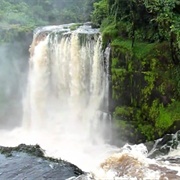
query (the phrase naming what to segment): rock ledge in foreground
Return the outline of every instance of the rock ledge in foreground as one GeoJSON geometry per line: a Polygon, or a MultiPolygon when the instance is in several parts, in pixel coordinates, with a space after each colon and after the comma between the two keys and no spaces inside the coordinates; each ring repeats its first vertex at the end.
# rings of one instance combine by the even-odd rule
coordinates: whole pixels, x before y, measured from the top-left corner
{"type": "Polygon", "coordinates": [[[20,144],[19,146],[15,147],[6,147],[0,146],[0,179],[10,179],[17,180],[22,179],[31,180],[36,179],[43,180],[47,179],[60,180],[64,180],[73,177],[77,177],[85,173],[76,166],[66,161],[49,157],[44,157],[44,152],[39,145],[30,145],[20,144]]]}

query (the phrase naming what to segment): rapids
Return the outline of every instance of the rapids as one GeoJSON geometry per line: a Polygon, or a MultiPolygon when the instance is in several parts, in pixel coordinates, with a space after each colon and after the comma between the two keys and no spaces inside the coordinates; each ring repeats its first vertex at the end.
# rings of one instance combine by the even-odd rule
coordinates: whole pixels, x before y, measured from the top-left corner
{"type": "MultiPolygon", "coordinates": [[[[108,46],[103,53],[101,36],[98,29],[92,29],[89,24],[84,24],[73,31],[75,24],[43,27],[35,30],[33,41],[30,48],[30,54],[28,80],[27,87],[23,100],[23,104],[24,112],[21,126],[10,131],[1,129],[0,144],[6,146],[15,146],[22,143],[31,144],[38,144],[46,151],[46,155],[64,159],[76,165],[84,171],[89,172],[86,177],[84,175],[81,179],[97,179],[95,180],[107,179],[180,179],[180,162],[171,163],[168,159],[169,156],[178,158],[180,155],[179,145],[176,150],[172,150],[164,161],[160,156],[153,158],[149,158],[149,153],[145,145],[141,144],[137,145],[126,145],[120,148],[113,146],[108,143],[110,135],[111,118],[108,112],[109,108],[108,100],[109,98],[109,63],[110,49],[108,46]]],[[[70,179],[78,179],[73,177],[70,179]]]]}

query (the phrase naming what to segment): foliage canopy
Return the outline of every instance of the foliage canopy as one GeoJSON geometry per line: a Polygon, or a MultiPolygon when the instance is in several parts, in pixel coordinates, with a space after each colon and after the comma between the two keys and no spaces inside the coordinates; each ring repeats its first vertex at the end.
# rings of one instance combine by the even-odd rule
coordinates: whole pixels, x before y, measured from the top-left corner
{"type": "Polygon", "coordinates": [[[90,20],[90,14],[94,0],[0,0],[0,24],[1,36],[4,38],[1,38],[1,42],[8,41],[13,33],[31,31],[37,26],[54,25],[76,22],[84,22],[90,20]],[[10,31],[9,33],[6,31],[10,31]]]}
{"type": "MultiPolygon", "coordinates": [[[[180,120],[180,114],[178,113],[180,96],[179,84],[180,80],[179,76],[180,66],[180,0],[100,0],[94,4],[94,10],[92,14],[93,23],[101,28],[104,46],[110,43],[112,51],[111,55],[112,97],[112,104],[111,111],[113,112],[114,120],[121,124],[122,121],[128,123],[127,127],[133,124],[135,128],[134,132],[139,131],[149,140],[162,136],[172,126],[174,122],[180,120]]],[[[126,131],[122,129],[118,131],[126,131]]]]}

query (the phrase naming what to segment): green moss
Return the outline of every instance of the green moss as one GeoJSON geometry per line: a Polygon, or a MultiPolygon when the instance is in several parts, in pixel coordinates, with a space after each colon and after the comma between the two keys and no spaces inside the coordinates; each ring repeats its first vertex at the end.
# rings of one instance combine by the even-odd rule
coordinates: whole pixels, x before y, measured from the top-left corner
{"type": "Polygon", "coordinates": [[[126,69],[122,68],[112,68],[112,72],[114,76],[115,75],[119,77],[119,78],[123,77],[122,78],[126,75],[127,72],[126,69]]]}
{"type": "Polygon", "coordinates": [[[159,115],[156,121],[155,126],[159,131],[158,132],[160,136],[163,135],[164,132],[167,131],[170,126],[176,121],[180,120],[180,111],[179,113],[180,102],[176,101],[174,101],[174,102],[168,105],[168,107],[165,107],[161,105],[159,108],[159,115]]]}
{"type": "Polygon", "coordinates": [[[138,121],[136,121],[138,130],[139,131],[145,136],[147,140],[152,140],[159,137],[163,136],[173,124],[175,121],[179,121],[180,119],[180,111],[179,113],[180,102],[176,101],[175,101],[167,106],[168,107],[165,107],[161,104],[159,104],[158,100],[154,100],[152,104],[151,105],[145,104],[142,106],[142,110],[139,111],[139,115],[138,113],[134,114],[134,119],[138,119],[138,121]],[[144,117],[143,114],[146,113],[146,114],[144,117]],[[146,122],[145,120],[146,118],[146,122]]]}
{"type": "Polygon", "coordinates": [[[164,107],[160,107],[159,110],[159,116],[156,121],[155,126],[155,127],[160,130],[158,132],[159,136],[162,136],[163,135],[163,131],[167,130],[169,126],[170,127],[173,123],[173,120],[171,114],[171,112],[168,112],[164,107]]]}
{"type": "Polygon", "coordinates": [[[144,99],[147,99],[149,95],[150,96],[152,94],[152,90],[153,90],[155,86],[155,82],[157,77],[157,74],[151,71],[145,71],[147,72],[142,72],[143,76],[144,74],[144,79],[146,83],[146,86],[143,86],[145,87],[141,89],[141,93],[142,93],[144,99]]]}
{"type": "Polygon", "coordinates": [[[119,107],[120,106],[116,107],[115,112],[114,110],[113,117],[116,119],[126,120],[129,119],[130,120],[132,116],[133,112],[133,108],[131,107],[123,106],[119,107]]]}
{"type": "Polygon", "coordinates": [[[120,68],[122,69],[118,68],[113,68],[111,69],[112,75],[112,89],[113,95],[112,93],[113,99],[117,99],[121,97],[124,87],[123,89],[123,82],[125,78],[127,73],[126,69],[120,68]]]}
{"type": "Polygon", "coordinates": [[[176,92],[175,90],[176,99],[180,100],[180,65],[178,65],[172,68],[172,70],[171,75],[172,73],[172,78],[174,79],[173,83],[174,81],[176,92]]]}
{"type": "MultiPolygon", "coordinates": [[[[136,42],[132,48],[131,44],[131,40],[125,40],[121,38],[116,38],[111,42],[112,50],[112,62],[111,66],[112,78],[112,97],[116,104],[114,110],[114,119],[120,119],[125,121],[129,121],[131,120],[137,129],[137,133],[138,132],[144,135],[146,139],[151,140],[161,137],[170,127],[176,119],[180,119],[179,113],[174,110],[180,108],[180,104],[176,104],[176,106],[171,102],[170,98],[175,97],[174,88],[178,86],[179,75],[178,70],[173,71],[173,67],[173,65],[169,59],[169,51],[164,52],[165,47],[169,45],[165,42],[157,44],[152,44],[143,42],[136,42]],[[133,111],[133,114],[127,114],[127,107],[131,107],[133,111]],[[165,104],[162,107],[161,104],[165,104]],[[169,72],[174,71],[171,73],[169,72]]],[[[177,99],[175,102],[177,103],[177,99]]]]}
{"type": "Polygon", "coordinates": [[[112,61],[111,68],[115,68],[119,66],[118,65],[119,59],[117,58],[112,58],[112,61]]]}
{"type": "Polygon", "coordinates": [[[82,24],[83,23],[78,23],[74,24],[70,26],[70,30],[73,31],[79,28],[82,24]]]}
{"type": "Polygon", "coordinates": [[[125,49],[127,51],[129,51],[133,53],[133,54],[136,58],[141,59],[147,56],[148,55],[149,55],[156,45],[155,43],[151,43],[139,42],[135,42],[134,46],[132,48],[132,40],[127,40],[127,39],[125,40],[121,38],[116,38],[112,41],[111,46],[112,44],[112,47],[120,48],[118,47],[125,49]]]}
{"type": "Polygon", "coordinates": [[[155,134],[154,127],[150,124],[143,124],[145,125],[139,124],[138,127],[139,131],[145,136],[148,141],[149,141],[155,138],[155,134]]]}
{"type": "Polygon", "coordinates": [[[133,51],[136,57],[140,59],[145,57],[150,54],[153,49],[154,48],[156,44],[154,43],[148,43],[140,42],[136,43],[136,41],[133,48],[133,51]]]}
{"type": "Polygon", "coordinates": [[[132,49],[132,41],[130,40],[125,40],[118,38],[117,38],[113,40],[111,44],[112,46],[118,48],[118,47],[126,49],[127,51],[131,51],[132,49]]]}
{"type": "Polygon", "coordinates": [[[103,46],[105,46],[107,42],[109,42],[116,38],[118,35],[118,30],[116,28],[116,24],[114,23],[112,23],[110,24],[103,29],[102,34],[103,46]]]}
{"type": "MultiPolygon", "coordinates": [[[[172,63],[170,49],[168,42],[157,43],[143,42],[135,40],[132,48],[132,41],[127,34],[121,35],[124,34],[117,29],[121,26],[113,21],[107,25],[107,18],[103,25],[103,43],[111,42],[112,55],[111,64],[112,90],[112,98],[114,105],[115,103],[113,114],[114,119],[126,121],[132,121],[138,133],[143,134],[148,140],[152,140],[161,136],[167,131],[176,119],[180,119],[179,113],[175,113],[175,109],[179,109],[180,105],[175,105],[179,108],[170,109],[174,103],[171,103],[171,99],[175,97],[178,101],[180,90],[176,92],[176,89],[180,89],[179,77],[179,67],[174,68],[174,64],[172,63]],[[131,110],[130,110],[126,107],[131,107],[131,110]]],[[[129,26],[122,26],[123,28],[127,28],[129,26]]],[[[122,125],[124,123],[118,123],[122,125]]]]}
{"type": "MultiPolygon", "coordinates": [[[[162,31],[160,22],[149,21],[147,17],[151,18],[152,13],[145,17],[143,21],[138,23],[146,22],[143,27],[137,25],[134,29],[131,17],[127,15],[130,11],[126,11],[125,4],[118,3],[118,1],[109,2],[109,15],[102,20],[101,30],[103,37],[103,45],[105,46],[110,42],[112,51],[111,56],[112,98],[112,103],[114,106],[114,118],[121,118],[126,121],[130,119],[123,119],[128,116],[125,107],[132,107],[133,110],[132,121],[138,132],[140,132],[149,140],[157,138],[164,134],[176,119],[180,119],[179,114],[175,109],[179,109],[180,105],[177,102],[180,101],[180,70],[177,53],[178,49],[175,45],[177,37],[177,29],[175,34],[173,34],[174,30],[172,25],[168,30],[173,30],[165,33],[166,29],[162,31]],[[176,99],[175,102],[172,103],[172,99],[176,99]],[[172,54],[173,51],[176,55],[172,54]],[[171,33],[171,39],[169,36],[171,33]],[[172,43],[170,48],[170,42],[172,43]],[[174,104],[176,101],[176,107],[174,104]]],[[[134,12],[136,17],[138,13],[134,12]]]]}

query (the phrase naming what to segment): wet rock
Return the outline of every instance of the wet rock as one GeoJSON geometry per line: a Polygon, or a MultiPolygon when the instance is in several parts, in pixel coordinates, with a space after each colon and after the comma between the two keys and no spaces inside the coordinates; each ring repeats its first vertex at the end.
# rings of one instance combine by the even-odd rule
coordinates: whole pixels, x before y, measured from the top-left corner
{"type": "Polygon", "coordinates": [[[157,148],[161,147],[166,144],[168,143],[166,142],[170,142],[172,140],[173,136],[172,134],[169,134],[165,135],[162,139],[158,141],[157,146],[157,148]]]}
{"type": "Polygon", "coordinates": [[[64,161],[60,159],[55,159],[50,157],[46,157],[44,156],[44,152],[39,145],[37,145],[33,146],[29,145],[22,144],[16,147],[0,147],[0,179],[10,179],[17,180],[22,179],[31,180],[35,179],[44,180],[44,179],[63,180],[73,177],[77,177],[81,175],[85,173],[76,166],[68,162],[64,161]]]}
{"type": "Polygon", "coordinates": [[[178,137],[176,137],[179,142],[180,140],[180,130],[178,132],[177,130],[176,136],[178,137]]]}
{"type": "Polygon", "coordinates": [[[148,157],[150,158],[154,158],[158,156],[165,155],[167,155],[169,153],[171,149],[177,149],[178,146],[180,142],[180,130],[178,131],[174,134],[168,134],[163,137],[164,138],[159,139],[155,142],[154,146],[150,152],[148,157]]]}
{"type": "Polygon", "coordinates": [[[180,179],[180,176],[177,174],[178,172],[174,170],[169,169],[165,167],[161,167],[155,164],[151,164],[150,166],[149,164],[149,168],[154,171],[158,171],[161,172],[161,176],[160,176],[159,180],[168,180],[166,179],[171,180],[176,180],[180,179]]]}
{"type": "Polygon", "coordinates": [[[37,145],[29,145],[21,144],[16,147],[6,147],[0,146],[0,152],[1,154],[5,154],[7,156],[11,156],[14,151],[21,152],[25,152],[31,155],[33,155],[39,157],[44,157],[44,150],[39,147],[41,146],[37,145]]]}
{"type": "Polygon", "coordinates": [[[143,144],[146,146],[146,147],[149,153],[153,148],[154,144],[154,142],[153,141],[150,141],[143,144]]]}
{"type": "Polygon", "coordinates": [[[172,157],[162,158],[159,160],[163,161],[167,161],[171,163],[172,164],[179,164],[180,166],[180,157],[178,157],[174,156],[176,157],[172,157]]]}
{"type": "Polygon", "coordinates": [[[94,174],[86,173],[88,174],[84,174],[77,177],[73,177],[66,180],[95,180],[94,176],[92,175],[94,174]]]}

